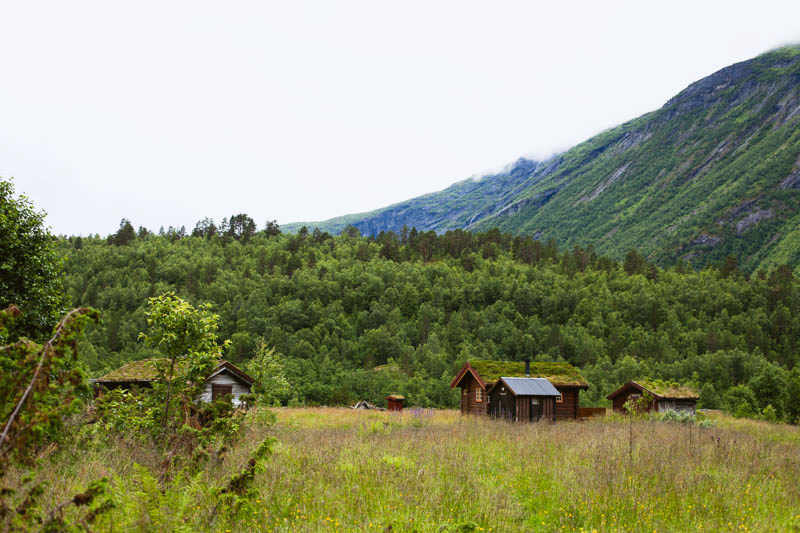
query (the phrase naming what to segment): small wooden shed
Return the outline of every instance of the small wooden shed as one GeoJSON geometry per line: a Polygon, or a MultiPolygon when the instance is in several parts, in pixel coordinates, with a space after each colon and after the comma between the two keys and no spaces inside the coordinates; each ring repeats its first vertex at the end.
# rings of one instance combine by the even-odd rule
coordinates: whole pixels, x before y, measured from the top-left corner
{"type": "Polygon", "coordinates": [[[675,382],[667,382],[659,380],[639,380],[628,382],[606,397],[612,401],[613,410],[619,412],[625,412],[624,404],[630,399],[635,400],[641,398],[644,394],[648,394],[653,398],[644,408],[644,412],[665,412],[671,410],[681,412],[696,413],[696,403],[699,398],[697,392],[690,388],[675,382]]]}
{"type": "Polygon", "coordinates": [[[403,405],[406,398],[400,395],[393,394],[386,397],[387,403],[387,407],[389,411],[396,411],[401,412],[403,409],[403,405]]]}
{"type": "MultiPolygon", "coordinates": [[[[159,378],[159,365],[167,360],[156,358],[130,362],[98,379],[92,381],[95,397],[101,396],[104,390],[109,390],[118,388],[129,389],[133,387],[148,388],[159,378]]],[[[234,405],[238,405],[240,396],[250,393],[254,379],[230,362],[222,360],[215,367],[206,378],[203,391],[200,396],[201,401],[210,402],[227,394],[231,394],[234,405]]]]}
{"type": "Polygon", "coordinates": [[[494,418],[503,419],[515,422],[537,422],[543,420],[556,420],[556,398],[562,394],[545,378],[530,378],[502,377],[488,390],[488,415],[494,418]]]}
{"type": "Polygon", "coordinates": [[[208,378],[206,378],[204,391],[201,395],[201,400],[207,402],[213,401],[220,397],[230,394],[234,405],[239,405],[241,395],[250,394],[254,379],[234,365],[227,361],[221,361],[212,371],[208,378]]]}

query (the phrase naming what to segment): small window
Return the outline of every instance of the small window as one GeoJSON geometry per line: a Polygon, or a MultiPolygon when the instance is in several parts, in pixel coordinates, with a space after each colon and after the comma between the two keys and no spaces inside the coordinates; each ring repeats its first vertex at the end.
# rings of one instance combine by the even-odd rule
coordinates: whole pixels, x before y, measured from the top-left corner
{"type": "Polygon", "coordinates": [[[483,402],[483,390],[481,389],[476,389],[476,402],[481,403],[479,402],[483,402]]]}
{"type": "Polygon", "coordinates": [[[559,394],[560,395],[556,396],[556,403],[563,403],[563,395],[559,394]]]}
{"type": "Polygon", "coordinates": [[[500,391],[500,395],[505,395],[506,393],[505,387],[501,387],[500,391]]]}

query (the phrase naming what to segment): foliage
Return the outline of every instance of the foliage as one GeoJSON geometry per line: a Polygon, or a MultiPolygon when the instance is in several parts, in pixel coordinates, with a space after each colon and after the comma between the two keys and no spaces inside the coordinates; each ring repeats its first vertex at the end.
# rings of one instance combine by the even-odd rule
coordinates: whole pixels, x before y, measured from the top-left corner
{"type": "MultiPolygon", "coordinates": [[[[236,446],[246,429],[271,425],[273,420],[267,411],[257,416],[245,417],[242,410],[250,406],[250,399],[243,397],[236,407],[229,395],[205,403],[199,396],[206,378],[216,363],[225,344],[217,344],[217,316],[212,314],[208,305],[192,306],[171,292],[150,299],[147,314],[150,330],[140,336],[147,344],[161,348],[166,358],[140,361],[133,370],[115,372],[120,379],[147,376],[156,379],[146,388],[130,390],[115,389],[105,392],[95,405],[95,415],[106,435],[112,437],[110,444],[118,447],[133,446],[148,450],[154,461],[150,467],[138,465],[136,481],[144,488],[139,490],[138,513],[169,529],[174,526],[159,511],[173,505],[178,506],[177,515],[183,515],[190,500],[213,498],[216,502],[205,518],[205,523],[210,524],[249,512],[254,506],[252,484],[255,475],[262,470],[276,440],[271,437],[264,438],[252,454],[245,467],[222,485],[198,483],[205,469],[213,468],[223,462],[232,448],[236,446]],[[177,400],[177,409],[172,409],[169,402],[172,394],[177,400]]],[[[104,433],[90,430],[82,432],[91,441],[103,440],[104,433]]],[[[122,500],[114,504],[129,509],[131,502],[122,500]]]]}
{"type": "Polygon", "coordinates": [[[738,417],[750,417],[755,416],[758,412],[758,399],[751,389],[746,385],[742,384],[733,387],[726,392],[724,396],[724,402],[727,410],[738,417]]]}
{"type": "Polygon", "coordinates": [[[624,410],[630,415],[642,415],[650,408],[653,403],[654,397],[648,390],[644,390],[640,395],[631,395],[626,401],[623,406],[624,410]]]}
{"type": "Polygon", "coordinates": [[[228,221],[224,220],[220,228],[221,232],[226,236],[237,240],[241,240],[245,242],[256,232],[256,225],[252,218],[251,218],[245,214],[232,215],[228,221]]]}
{"type": "Polygon", "coordinates": [[[767,422],[774,423],[778,421],[778,417],[777,410],[770,404],[763,409],[761,414],[761,418],[767,422]]]}
{"type": "Polygon", "coordinates": [[[65,303],[62,289],[61,261],[56,250],[55,240],[44,224],[44,212],[37,212],[26,196],[15,197],[13,183],[0,178],[0,309],[16,304],[22,312],[22,316],[9,326],[7,332],[0,336],[0,343],[23,336],[41,341],[49,332],[52,325],[64,311],[65,303]]]}
{"type": "MultiPolygon", "coordinates": [[[[264,440],[260,443],[252,454],[246,466],[238,473],[230,477],[225,486],[219,490],[219,494],[223,497],[228,495],[234,497],[252,496],[257,493],[253,485],[255,474],[265,471],[265,460],[271,455],[273,447],[275,443],[275,439],[270,437],[264,440]]],[[[242,501],[240,500],[233,500],[236,502],[242,501]]]]}
{"type": "Polygon", "coordinates": [[[649,413],[648,418],[654,421],[688,423],[694,423],[698,421],[697,416],[689,411],[680,411],[669,409],[667,411],[659,412],[649,413]]]}
{"type": "Polygon", "coordinates": [[[120,229],[114,234],[109,236],[107,239],[109,245],[124,246],[130,244],[136,237],[136,233],[129,220],[123,218],[120,223],[120,229]]]}
{"type": "MultiPolygon", "coordinates": [[[[79,366],[75,364],[77,356],[77,338],[89,322],[98,318],[97,311],[87,308],[79,308],[68,313],[56,327],[52,337],[41,346],[24,338],[11,345],[0,347],[0,367],[3,378],[0,382],[0,419],[3,423],[0,439],[0,478],[4,475],[10,464],[30,464],[41,445],[57,438],[62,427],[64,418],[77,412],[81,403],[81,396],[89,392],[85,378],[79,366]]],[[[17,318],[21,312],[15,306],[0,312],[0,331],[5,333],[10,322],[17,318]]]]}
{"type": "Polygon", "coordinates": [[[279,405],[288,400],[291,393],[290,385],[285,377],[280,355],[276,353],[274,348],[270,348],[262,341],[255,355],[247,364],[247,370],[254,379],[253,389],[259,404],[266,406],[279,405]]]}
{"type": "Polygon", "coordinates": [[[158,379],[155,385],[156,393],[163,398],[161,431],[168,441],[173,438],[178,427],[186,428],[192,426],[193,406],[205,383],[205,379],[218,361],[223,347],[217,344],[217,326],[218,316],[210,313],[210,305],[204,304],[196,308],[172,292],[149,299],[149,309],[145,312],[150,333],[140,333],[140,337],[148,346],[160,348],[166,357],[155,361],[158,368],[158,379]],[[173,393],[180,399],[180,413],[173,413],[173,393]]]}
{"type": "Polygon", "coordinates": [[[161,407],[157,397],[148,390],[116,388],[106,392],[94,401],[94,410],[102,431],[114,434],[126,434],[143,439],[150,435],[156,434],[158,430],[158,415],[161,407]]]}
{"type": "MultiPolygon", "coordinates": [[[[283,370],[297,404],[353,405],[358,399],[384,406],[386,393],[403,394],[411,406],[457,406],[458,396],[448,385],[466,360],[514,361],[522,373],[527,356],[533,365],[557,362],[577,367],[591,387],[580,394],[582,405],[607,406],[606,396],[625,382],[643,377],[683,383],[698,391],[713,385],[717,406],[727,407],[724,393],[763,374],[757,383],[767,391],[783,381],[789,389],[796,381],[788,379],[800,355],[800,289],[791,271],[778,269],[772,275],[724,276],[717,270],[654,269],[655,275],[627,274],[620,264],[584,249],[561,250],[554,244],[493,232],[482,234],[458,232],[423,237],[411,228],[404,243],[397,235],[396,259],[383,258],[381,242],[391,242],[391,235],[376,239],[348,236],[255,234],[246,244],[221,237],[186,237],[173,242],[168,236],[149,235],[126,246],[108,246],[104,239],[85,237],[79,250],[66,239],[60,242],[68,257],[66,289],[74,303],[93,304],[104,312],[105,321],[89,331],[82,351],[94,375],[101,375],[129,361],[161,356],[153,347],[137,342],[138,332],[146,329],[145,299],[170,290],[188,302],[211,302],[219,314],[219,338],[232,340],[226,355],[243,367],[255,354],[261,338],[280,355],[283,370]],[[464,255],[474,258],[466,269],[464,255]]],[[[790,422],[797,419],[800,395],[786,395],[779,417],[790,422]]],[[[755,416],[767,405],[759,397],[751,410],[755,416]]]]}
{"type": "MultiPolygon", "coordinates": [[[[0,347],[0,368],[3,378],[0,382],[0,419],[2,426],[0,437],[0,520],[4,525],[4,530],[26,530],[39,527],[44,531],[78,531],[78,524],[88,528],[98,516],[110,510],[112,503],[104,497],[108,490],[107,478],[92,481],[86,490],[47,510],[41,501],[47,485],[35,480],[37,469],[36,459],[45,446],[58,442],[63,438],[65,419],[80,410],[82,397],[88,390],[85,378],[77,363],[77,340],[87,323],[98,318],[97,311],[80,307],[68,313],[57,325],[51,338],[41,346],[24,338],[11,345],[0,347]],[[68,507],[76,508],[68,518],[65,514],[68,507]]],[[[9,324],[18,318],[21,312],[14,305],[0,312],[0,332],[7,334],[9,324]]]]}

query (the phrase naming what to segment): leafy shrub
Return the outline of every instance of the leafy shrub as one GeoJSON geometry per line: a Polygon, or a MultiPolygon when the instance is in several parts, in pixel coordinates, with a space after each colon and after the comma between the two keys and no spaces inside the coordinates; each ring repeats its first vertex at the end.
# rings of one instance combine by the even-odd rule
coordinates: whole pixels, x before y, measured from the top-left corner
{"type": "MultiPolygon", "coordinates": [[[[69,312],[57,325],[51,338],[41,346],[24,338],[9,346],[0,347],[0,367],[3,377],[0,381],[0,420],[4,420],[0,442],[0,516],[7,530],[74,531],[81,525],[86,528],[114,505],[105,497],[108,492],[108,479],[95,480],[82,492],[48,510],[41,501],[46,484],[35,481],[39,466],[35,460],[44,445],[58,441],[63,436],[64,420],[82,407],[81,397],[89,390],[77,361],[77,341],[87,323],[98,318],[98,313],[93,309],[81,308],[69,312]],[[11,468],[17,470],[18,480],[8,475],[11,468]]],[[[0,338],[7,338],[7,326],[21,314],[14,305],[0,312],[0,338]]]]}
{"type": "Polygon", "coordinates": [[[773,423],[776,423],[778,420],[777,412],[775,408],[770,404],[763,409],[761,416],[762,420],[773,423]]]}
{"type": "Polygon", "coordinates": [[[658,421],[686,423],[695,423],[695,415],[688,411],[679,411],[670,409],[665,411],[656,413],[650,413],[649,419],[658,421]]]}

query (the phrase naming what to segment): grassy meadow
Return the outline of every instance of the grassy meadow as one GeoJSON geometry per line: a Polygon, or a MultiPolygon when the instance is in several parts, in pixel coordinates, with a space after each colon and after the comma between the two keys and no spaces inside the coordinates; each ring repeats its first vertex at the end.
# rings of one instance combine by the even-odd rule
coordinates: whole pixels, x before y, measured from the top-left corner
{"type": "Polygon", "coordinates": [[[546,532],[571,531],[800,531],[800,428],[712,415],[713,427],[664,422],[627,421],[614,417],[589,421],[519,425],[466,416],[450,410],[390,412],[356,411],[343,408],[283,408],[274,410],[278,421],[270,426],[252,414],[243,437],[224,459],[193,476],[158,481],[153,455],[130,439],[84,442],[76,439],[42,460],[53,463],[42,475],[50,481],[47,498],[55,505],[99,477],[110,476],[115,508],[92,528],[98,531],[526,531],[546,532]],[[278,440],[265,470],[256,475],[256,494],[232,515],[217,513],[218,500],[209,489],[242,467],[255,443],[270,434],[278,440]]]}

